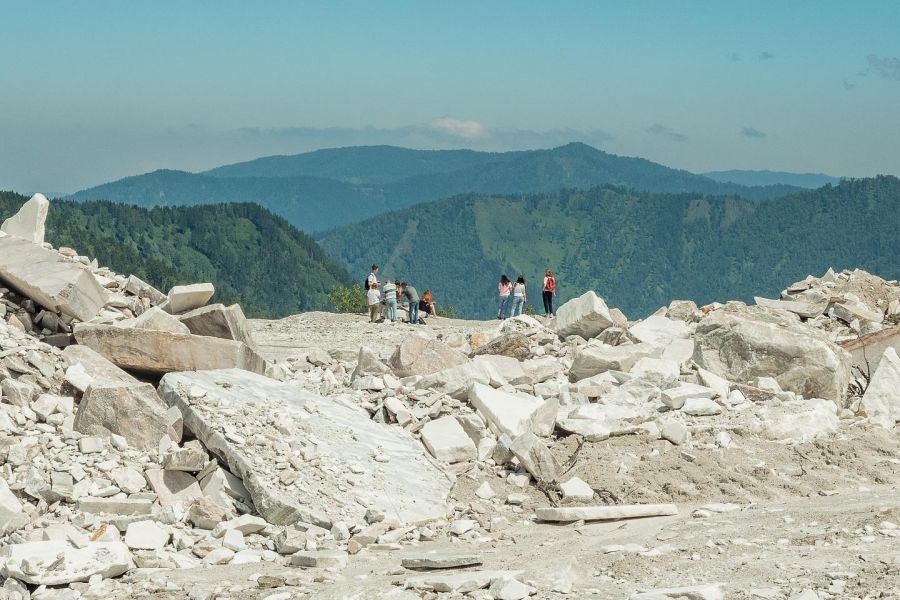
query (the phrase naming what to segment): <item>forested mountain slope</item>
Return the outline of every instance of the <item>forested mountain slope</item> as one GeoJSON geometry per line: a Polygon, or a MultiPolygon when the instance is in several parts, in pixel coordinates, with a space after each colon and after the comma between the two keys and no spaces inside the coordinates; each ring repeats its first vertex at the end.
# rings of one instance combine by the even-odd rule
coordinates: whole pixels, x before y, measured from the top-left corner
{"type": "MultiPolygon", "coordinates": [[[[46,239],[56,246],[70,246],[117,272],[137,275],[165,292],[173,285],[207,281],[213,282],[217,289],[214,300],[225,303],[240,302],[248,316],[283,316],[305,310],[325,309],[329,307],[326,295],[335,285],[347,285],[351,282],[345,269],[327,256],[315,241],[277,216],[254,204],[233,204],[146,209],[107,202],[80,203],[56,200],[49,213],[46,239]]],[[[0,192],[0,221],[15,213],[27,198],[12,192],[0,192]]]]}
{"type": "Polygon", "coordinates": [[[383,275],[411,280],[420,291],[430,287],[440,302],[452,304],[463,316],[489,318],[496,315],[495,285],[500,274],[524,275],[530,283],[530,302],[540,310],[540,279],[547,265],[558,273],[561,301],[592,288],[633,317],[642,316],[678,297],[703,302],[736,298],[751,299],[754,294],[777,295],[784,283],[833,268],[863,268],[888,279],[900,277],[900,180],[890,176],[850,181],[765,202],[682,194],[650,194],[610,186],[521,197],[470,194],[381,216],[322,235],[322,247],[362,278],[372,261],[381,264],[383,275]]]}
{"type": "Polygon", "coordinates": [[[385,146],[332,149],[293,156],[269,157],[216,169],[203,174],[163,170],[119,180],[75,193],[70,198],[77,200],[109,200],[142,206],[187,205],[227,202],[255,202],[280,215],[304,231],[315,232],[353,223],[382,213],[467,192],[502,194],[553,192],[565,188],[584,188],[610,184],[643,191],[735,195],[756,200],[781,196],[798,190],[789,186],[747,187],[729,183],[720,183],[703,176],[669,168],[643,159],[616,156],[575,142],[555,149],[497,153],[467,151],[420,151],[385,146]]]}

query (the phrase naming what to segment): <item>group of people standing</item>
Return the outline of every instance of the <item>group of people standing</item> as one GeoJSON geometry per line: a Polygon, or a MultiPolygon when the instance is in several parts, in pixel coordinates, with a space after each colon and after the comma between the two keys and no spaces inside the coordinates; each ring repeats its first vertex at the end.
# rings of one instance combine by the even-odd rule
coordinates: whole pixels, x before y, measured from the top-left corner
{"type": "Polygon", "coordinates": [[[392,322],[398,322],[398,307],[406,309],[408,316],[407,322],[413,324],[425,324],[419,312],[432,316],[436,315],[436,305],[430,290],[426,290],[420,297],[415,287],[398,279],[393,282],[389,279],[382,283],[378,279],[379,266],[373,264],[365,284],[367,302],[370,321],[374,323],[384,320],[392,322]]]}
{"type": "MultiPolygon", "coordinates": [[[[514,284],[504,273],[500,279],[498,286],[499,298],[499,307],[497,319],[504,319],[522,314],[527,298],[527,288],[525,278],[519,274],[514,284]]],[[[550,318],[554,317],[553,304],[553,299],[556,294],[556,281],[552,270],[547,268],[543,279],[542,294],[545,317],[550,318]]]]}
{"type": "MultiPolygon", "coordinates": [[[[407,322],[413,324],[425,324],[421,314],[436,316],[436,306],[431,291],[427,290],[420,296],[415,287],[405,281],[388,279],[382,283],[378,278],[379,267],[373,264],[365,283],[366,296],[370,321],[374,323],[383,321],[398,322],[398,309],[406,309],[408,316],[407,322]]],[[[501,320],[523,314],[527,298],[527,286],[524,276],[519,275],[514,283],[503,273],[498,284],[499,306],[497,318],[501,320]]],[[[553,300],[556,295],[557,285],[552,270],[548,268],[545,272],[542,287],[542,296],[545,318],[554,318],[553,300]]]]}

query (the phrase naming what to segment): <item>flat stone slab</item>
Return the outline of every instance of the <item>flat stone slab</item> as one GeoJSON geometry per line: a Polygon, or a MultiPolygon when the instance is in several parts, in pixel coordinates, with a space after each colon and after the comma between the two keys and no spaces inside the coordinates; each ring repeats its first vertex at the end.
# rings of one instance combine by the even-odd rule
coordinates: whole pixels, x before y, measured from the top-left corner
{"type": "Polygon", "coordinates": [[[216,291],[212,283],[198,283],[197,284],[174,286],[169,292],[167,296],[168,302],[165,307],[171,314],[176,314],[195,309],[205,305],[216,291]]]}
{"type": "Polygon", "coordinates": [[[160,331],[128,328],[111,325],[81,325],[75,328],[75,336],[78,342],[91,348],[122,369],[152,374],[161,374],[177,371],[190,371],[235,368],[265,374],[266,362],[253,350],[241,342],[209,337],[160,331]]]}
{"type": "Polygon", "coordinates": [[[78,501],[78,511],[93,514],[103,514],[125,516],[148,515],[152,512],[153,501],[148,499],[138,499],[124,498],[120,499],[104,498],[84,498],[78,501]]]}
{"type": "Polygon", "coordinates": [[[818,316],[825,312],[828,304],[827,302],[816,303],[816,304],[805,302],[790,300],[776,300],[759,297],[754,297],[754,300],[757,305],[766,308],[782,310],[794,313],[803,318],[813,318],[818,316]]]}
{"type": "Polygon", "coordinates": [[[291,565],[313,568],[334,568],[341,569],[347,567],[348,557],[348,553],[343,551],[335,550],[310,551],[308,552],[304,551],[296,553],[291,556],[291,565]]]}
{"type": "Polygon", "coordinates": [[[408,569],[442,569],[457,568],[481,565],[482,561],[481,557],[476,554],[458,553],[444,553],[436,552],[404,557],[401,561],[401,566],[408,569]]]}
{"type": "Polygon", "coordinates": [[[259,514],[272,524],[289,525],[301,520],[323,526],[333,522],[363,523],[367,507],[384,513],[387,519],[409,522],[445,516],[448,510],[447,499],[453,481],[429,455],[420,442],[404,429],[375,422],[365,410],[351,403],[319,396],[292,385],[236,369],[187,373],[169,373],[160,380],[159,395],[170,405],[177,406],[184,416],[184,425],[215,456],[228,465],[229,470],[242,479],[259,514]],[[292,484],[282,484],[275,464],[287,460],[301,465],[292,484]],[[263,446],[248,442],[257,437],[268,440],[263,446]]]}
{"type": "Polygon", "coordinates": [[[524,571],[473,571],[461,573],[447,574],[429,574],[408,578],[405,582],[405,587],[420,590],[431,590],[437,592],[454,592],[465,593],[488,587],[495,580],[513,579],[519,580],[523,577],[524,571]]]}
{"type": "Polygon", "coordinates": [[[634,593],[628,598],[631,600],[725,600],[725,589],[723,584],[716,583],[714,584],[707,584],[666,588],[659,588],[647,591],[634,593]]]}
{"type": "Polygon", "coordinates": [[[98,282],[91,272],[77,263],[67,261],[57,252],[12,236],[2,236],[0,240],[0,280],[47,309],[84,321],[94,318],[106,302],[110,294],[98,282]]]}
{"type": "Polygon", "coordinates": [[[4,569],[9,576],[23,582],[35,585],[64,585],[75,582],[84,582],[94,575],[100,575],[106,578],[116,577],[126,572],[132,566],[132,558],[127,546],[120,542],[92,542],[78,550],[65,541],[38,541],[8,546],[8,556],[4,569]]]}
{"type": "Polygon", "coordinates": [[[547,507],[535,509],[538,521],[565,522],[607,520],[613,520],[659,516],[670,516],[678,514],[678,508],[673,504],[648,504],[644,505],[624,505],[568,507],[547,507]]]}
{"type": "Polygon", "coordinates": [[[64,360],[68,366],[81,365],[85,373],[89,378],[91,383],[112,382],[131,384],[140,383],[137,379],[120,368],[95,351],[86,346],[75,344],[64,348],[62,355],[64,360]]]}

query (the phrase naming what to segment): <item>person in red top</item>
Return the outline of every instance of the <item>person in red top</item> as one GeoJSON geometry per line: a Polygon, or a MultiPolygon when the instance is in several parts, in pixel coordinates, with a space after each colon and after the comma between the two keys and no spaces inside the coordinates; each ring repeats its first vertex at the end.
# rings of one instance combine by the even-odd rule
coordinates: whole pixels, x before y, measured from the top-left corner
{"type": "Polygon", "coordinates": [[[551,318],[554,316],[553,311],[553,298],[556,293],[556,282],[552,272],[548,267],[545,272],[545,276],[543,282],[543,301],[546,317],[551,318]]]}

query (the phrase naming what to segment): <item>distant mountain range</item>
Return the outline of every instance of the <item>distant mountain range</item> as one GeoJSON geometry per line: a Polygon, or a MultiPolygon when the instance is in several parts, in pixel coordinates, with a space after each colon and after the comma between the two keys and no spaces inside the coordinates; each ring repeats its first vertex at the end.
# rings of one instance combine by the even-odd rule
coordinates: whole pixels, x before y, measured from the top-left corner
{"type": "MultiPolygon", "coordinates": [[[[247,316],[280,317],[302,311],[330,309],[326,295],[336,286],[350,286],[350,276],[342,266],[329,258],[314,240],[260,206],[253,204],[235,204],[189,207],[162,207],[147,209],[108,202],[77,202],[56,200],[52,203],[47,222],[47,240],[57,246],[69,246],[120,273],[137,275],[165,292],[173,285],[209,281],[217,286],[213,301],[227,303],[240,302],[247,316]]],[[[28,198],[12,192],[0,192],[0,222],[17,211],[28,198]]]]}
{"type": "Polygon", "coordinates": [[[496,314],[496,285],[501,273],[525,276],[529,286],[529,302],[541,313],[540,283],[545,267],[556,270],[561,288],[557,304],[592,288],[632,318],[642,317],[673,299],[693,299],[699,303],[736,298],[750,301],[754,293],[776,297],[784,284],[828,269],[863,268],[888,279],[900,277],[900,180],[887,175],[875,178],[852,180],[763,203],[736,198],[714,199],[693,193],[657,194],[610,186],[523,196],[468,194],[383,215],[321,235],[318,239],[325,249],[361,279],[372,262],[380,264],[383,277],[408,279],[421,292],[431,288],[439,304],[450,304],[465,318],[493,318],[496,314]]]}
{"type": "Polygon", "coordinates": [[[828,185],[837,185],[843,178],[817,173],[797,173],[763,170],[726,170],[703,173],[703,175],[709,178],[722,183],[732,183],[747,186],[761,186],[784,185],[793,186],[799,188],[813,189],[828,185]]]}
{"type": "Polygon", "coordinates": [[[795,193],[799,188],[788,185],[748,186],[722,182],[681,170],[672,169],[644,159],[615,156],[579,142],[552,149],[496,153],[461,150],[424,151],[384,146],[337,148],[290,156],[274,156],[217,168],[203,173],[164,170],[118,180],[69,195],[74,200],[110,200],[144,207],[239,202],[254,202],[287,219],[293,225],[307,232],[317,232],[358,222],[383,213],[463,193],[502,194],[552,193],[561,189],[586,189],[599,185],[614,185],[641,191],[704,194],[762,200],[795,193]]]}

